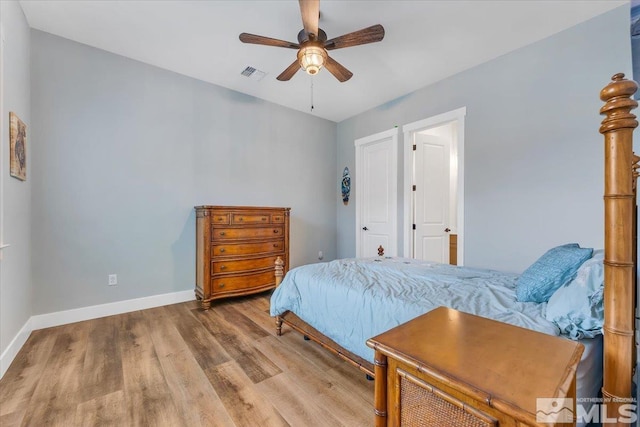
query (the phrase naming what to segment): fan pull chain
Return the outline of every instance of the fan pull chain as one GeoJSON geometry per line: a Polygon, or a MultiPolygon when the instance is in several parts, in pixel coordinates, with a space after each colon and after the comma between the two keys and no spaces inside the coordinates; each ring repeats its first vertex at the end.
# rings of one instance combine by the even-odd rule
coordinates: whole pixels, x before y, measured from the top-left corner
{"type": "Polygon", "coordinates": [[[311,94],[310,99],[311,97],[311,103],[310,110],[312,113],[314,109],[313,98],[313,77],[311,77],[311,94]]]}

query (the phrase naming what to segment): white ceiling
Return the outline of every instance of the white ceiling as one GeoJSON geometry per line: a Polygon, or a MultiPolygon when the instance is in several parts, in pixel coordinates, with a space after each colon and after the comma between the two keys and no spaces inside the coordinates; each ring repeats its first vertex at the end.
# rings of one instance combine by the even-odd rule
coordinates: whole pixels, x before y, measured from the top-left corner
{"type": "Polygon", "coordinates": [[[384,40],[378,43],[330,51],[332,57],[355,74],[348,82],[340,83],[324,69],[313,78],[300,71],[288,82],[277,81],[276,77],[295,60],[296,50],[245,44],[239,42],[238,35],[245,32],[296,42],[297,34],[302,27],[298,3],[294,0],[178,1],[127,1],[105,0],[39,1],[21,0],[21,5],[31,27],[169,70],[251,95],[304,112],[310,113],[312,79],[314,115],[338,122],[454,74],[546,37],[624,4],[629,1],[568,0],[436,1],[338,1],[322,0],[320,26],[331,38],[376,24],[382,24],[386,32],[384,40]],[[260,82],[239,75],[247,65],[269,73],[260,82]]]}

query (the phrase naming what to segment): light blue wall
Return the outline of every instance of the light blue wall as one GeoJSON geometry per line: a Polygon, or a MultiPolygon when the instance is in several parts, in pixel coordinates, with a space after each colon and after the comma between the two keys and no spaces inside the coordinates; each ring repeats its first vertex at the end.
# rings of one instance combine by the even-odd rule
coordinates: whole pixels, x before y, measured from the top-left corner
{"type": "MultiPolygon", "coordinates": [[[[353,140],[466,105],[465,188],[466,264],[519,272],[551,245],[573,240],[591,246],[602,246],[602,140],[597,131],[599,124],[597,92],[614,72],[631,70],[627,7],[622,7],[571,29],[373,109],[337,125],[260,100],[37,31],[31,31],[32,117],[23,112],[30,127],[29,178],[15,204],[15,232],[29,241],[28,219],[32,217],[34,315],[49,312],[193,288],[194,204],[223,204],[292,206],[292,266],[316,261],[320,249],[328,260],[355,254],[355,205],[339,203],[337,183],[345,165],[355,172],[353,140]],[[109,273],[119,274],[118,287],[106,286],[109,273]],[[33,203],[29,206],[29,186],[33,186],[33,203]]],[[[20,261],[18,285],[3,283],[2,321],[8,311],[23,312],[13,323],[22,325],[28,316],[31,283],[28,255],[20,261]],[[6,292],[19,293],[17,300],[25,303],[9,309],[4,304],[6,292]]],[[[27,54],[29,34],[16,2],[3,2],[3,14],[20,12],[17,51],[27,54]]],[[[16,92],[29,94],[28,66],[11,60],[19,77],[16,92]]],[[[2,349],[15,328],[3,321],[2,349]]]]}
{"type": "Polygon", "coordinates": [[[56,311],[195,288],[195,225],[194,204],[291,206],[291,265],[295,266],[316,261],[320,249],[328,259],[336,257],[335,222],[337,195],[333,166],[336,161],[336,124],[251,97],[35,30],[32,34],[33,176],[33,270],[36,293],[34,315],[56,311]],[[119,286],[107,287],[107,274],[118,274],[119,286]]]}
{"type": "MultiPolygon", "coordinates": [[[[586,246],[603,247],[603,139],[598,131],[600,121],[598,93],[614,73],[623,71],[630,76],[631,64],[629,29],[629,5],[619,8],[551,37],[488,62],[339,123],[337,131],[338,145],[336,176],[347,165],[352,171],[352,188],[355,188],[354,140],[359,138],[466,106],[465,135],[465,265],[519,272],[525,268],[551,246],[568,242],[578,242],[586,246]]],[[[338,257],[355,256],[355,206],[338,204],[337,209],[338,257]]],[[[400,164],[400,178],[404,173],[400,164]]]]}
{"type": "MultiPolygon", "coordinates": [[[[32,153],[30,147],[33,126],[30,109],[30,31],[22,11],[17,1],[0,1],[0,24],[4,33],[3,53],[3,84],[1,89],[2,103],[2,128],[0,132],[2,169],[2,174],[0,190],[3,198],[4,243],[12,245],[2,251],[3,258],[0,265],[0,354],[4,353],[8,346],[28,320],[32,313],[31,246],[30,216],[31,212],[31,195],[33,179],[32,153]],[[9,176],[9,112],[15,112],[27,126],[27,180],[23,182],[9,176]]],[[[2,357],[3,367],[10,357],[2,357]]]]}

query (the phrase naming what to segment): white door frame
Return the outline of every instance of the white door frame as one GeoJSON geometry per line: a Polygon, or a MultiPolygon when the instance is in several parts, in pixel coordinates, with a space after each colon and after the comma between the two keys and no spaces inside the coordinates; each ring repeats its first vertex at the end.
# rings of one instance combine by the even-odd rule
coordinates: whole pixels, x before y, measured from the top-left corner
{"type": "Polygon", "coordinates": [[[404,229],[403,236],[403,257],[411,257],[412,230],[411,207],[412,191],[412,173],[413,133],[430,128],[437,127],[450,122],[455,122],[456,133],[457,173],[457,233],[458,237],[457,246],[457,265],[464,265],[464,121],[466,114],[466,106],[461,108],[408,124],[403,126],[404,140],[404,156],[403,161],[404,177],[403,208],[404,229]]]}
{"type": "MultiPolygon", "coordinates": [[[[355,197],[356,205],[355,207],[356,215],[355,229],[356,233],[356,257],[361,257],[361,241],[360,237],[361,221],[361,207],[364,200],[361,180],[357,178],[361,170],[362,163],[363,147],[368,144],[383,139],[391,138],[392,142],[392,169],[389,174],[397,180],[398,174],[398,163],[397,159],[398,153],[398,140],[399,128],[394,128],[389,130],[365,137],[357,139],[354,142],[356,152],[355,155],[355,197]]],[[[387,254],[397,254],[398,244],[397,207],[390,209],[392,228],[396,237],[389,242],[394,246],[389,248],[387,254]]],[[[393,189],[392,199],[397,200],[397,182],[393,189]]]]}
{"type": "MultiPolygon", "coordinates": [[[[5,147],[4,143],[6,134],[4,126],[5,120],[5,114],[3,101],[5,92],[4,87],[4,78],[5,74],[4,67],[4,48],[5,40],[4,29],[0,21],[0,263],[2,260],[2,250],[10,245],[4,243],[3,239],[4,235],[4,191],[5,193],[4,182],[5,178],[4,175],[5,161],[8,150],[5,153],[5,147]]],[[[10,143],[7,143],[6,149],[8,149],[10,143]]],[[[1,287],[1,273],[0,275],[0,289],[1,287]]]]}

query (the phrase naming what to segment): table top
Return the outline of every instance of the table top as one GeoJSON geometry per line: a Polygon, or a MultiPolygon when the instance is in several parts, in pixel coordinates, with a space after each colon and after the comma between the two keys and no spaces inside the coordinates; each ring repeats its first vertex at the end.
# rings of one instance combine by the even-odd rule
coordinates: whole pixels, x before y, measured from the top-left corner
{"type": "Polygon", "coordinates": [[[382,353],[438,378],[447,384],[487,402],[496,407],[504,406],[536,416],[536,398],[554,398],[566,396],[571,387],[584,346],[580,343],[446,308],[440,307],[366,341],[367,345],[382,353]]]}

